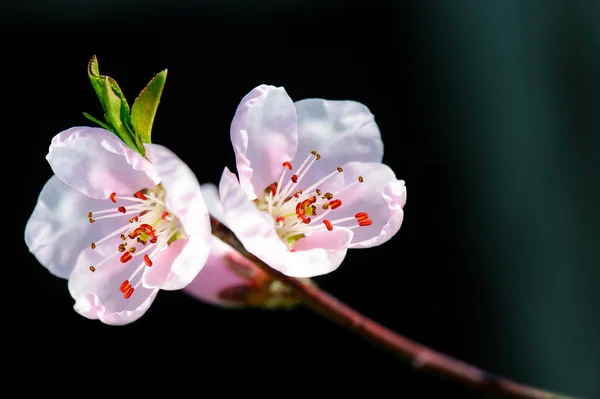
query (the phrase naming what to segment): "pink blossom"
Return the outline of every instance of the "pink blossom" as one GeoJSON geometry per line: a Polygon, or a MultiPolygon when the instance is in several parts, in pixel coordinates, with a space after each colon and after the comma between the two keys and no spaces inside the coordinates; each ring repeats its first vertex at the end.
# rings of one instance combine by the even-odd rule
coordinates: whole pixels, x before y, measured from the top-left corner
{"type": "Polygon", "coordinates": [[[224,220],[247,249],[267,264],[287,275],[298,277],[310,277],[332,272],[342,263],[348,248],[367,248],[379,245],[387,241],[399,231],[403,218],[403,207],[406,201],[406,188],[403,180],[398,180],[392,170],[382,162],[383,146],[379,129],[367,107],[357,102],[310,99],[293,102],[282,87],[260,85],[244,97],[238,107],[231,125],[231,138],[236,157],[238,177],[225,167],[219,187],[224,220]]]}
{"type": "Polygon", "coordinates": [[[176,155],[162,145],[146,144],[146,159],[128,147],[112,133],[100,128],[75,127],[57,134],[51,142],[47,159],[54,173],[40,193],[37,204],[26,226],[25,233],[26,244],[41,264],[58,277],[68,279],[68,288],[75,301],[74,309],[87,318],[98,319],[107,324],[118,325],[130,323],[143,315],[150,306],[159,290],[178,290],[190,283],[202,268],[210,250],[211,233],[208,212],[195,175],[176,155]]]}
{"type": "MultiPolygon", "coordinates": [[[[275,281],[255,264],[246,258],[228,244],[213,236],[210,254],[204,267],[192,282],[182,290],[189,295],[209,304],[230,308],[263,307],[291,307],[298,303],[298,299],[292,297],[293,293],[279,282],[275,281]]],[[[202,193],[210,214],[223,224],[223,212],[220,201],[217,186],[208,183],[201,185],[202,193]]]]}

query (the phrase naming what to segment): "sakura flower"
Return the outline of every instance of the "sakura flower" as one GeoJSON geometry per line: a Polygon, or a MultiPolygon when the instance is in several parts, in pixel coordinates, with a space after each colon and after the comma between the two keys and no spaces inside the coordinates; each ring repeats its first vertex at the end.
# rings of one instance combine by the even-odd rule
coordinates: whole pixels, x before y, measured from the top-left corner
{"type": "MultiPolygon", "coordinates": [[[[205,265],[192,282],[182,290],[189,295],[209,304],[230,308],[261,307],[271,307],[286,308],[296,305],[298,301],[289,288],[274,280],[252,262],[243,256],[233,248],[213,235],[210,254],[205,265]]],[[[201,190],[210,214],[218,220],[223,222],[223,212],[220,201],[217,187],[212,184],[201,184],[201,190]]]]}
{"type": "Polygon", "coordinates": [[[41,264],[58,277],[68,279],[68,288],[75,301],[74,309],[83,316],[114,325],[126,324],[140,318],[152,303],[159,289],[172,290],[182,289],[198,274],[209,254],[211,233],[208,212],[195,175],[176,155],[162,145],[146,144],[146,159],[128,147],[112,133],[100,128],[75,127],[57,134],[51,142],[47,159],[54,173],[42,190],[25,230],[25,243],[41,264]]]}
{"type": "Polygon", "coordinates": [[[368,248],[382,244],[398,232],[403,220],[403,207],[406,201],[406,188],[403,180],[398,180],[392,170],[382,163],[383,147],[380,132],[373,116],[366,106],[352,101],[333,101],[321,99],[306,99],[293,103],[284,88],[262,85],[254,89],[241,100],[231,125],[231,138],[236,157],[238,177],[225,167],[219,187],[225,222],[247,249],[267,264],[285,274],[296,277],[312,277],[333,271],[342,263],[348,248],[368,248]]]}

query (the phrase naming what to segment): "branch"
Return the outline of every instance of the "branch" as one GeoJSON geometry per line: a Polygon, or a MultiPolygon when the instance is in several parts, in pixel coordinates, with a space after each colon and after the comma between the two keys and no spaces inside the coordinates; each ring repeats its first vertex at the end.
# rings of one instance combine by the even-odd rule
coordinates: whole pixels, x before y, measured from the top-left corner
{"type": "Polygon", "coordinates": [[[416,368],[479,390],[488,393],[507,398],[534,399],[575,399],[569,397],[523,385],[505,378],[491,374],[476,367],[441,353],[400,335],[360,313],[314,285],[305,284],[301,280],[287,276],[270,267],[245,249],[232,231],[211,216],[212,233],[223,241],[230,245],[258,266],[272,277],[290,287],[308,308],[377,346],[402,359],[409,361],[416,368]]]}

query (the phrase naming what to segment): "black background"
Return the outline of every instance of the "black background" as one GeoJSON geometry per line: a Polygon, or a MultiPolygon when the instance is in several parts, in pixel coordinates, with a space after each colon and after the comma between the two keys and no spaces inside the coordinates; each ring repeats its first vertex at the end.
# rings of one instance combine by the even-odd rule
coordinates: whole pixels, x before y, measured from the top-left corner
{"type": "MultiPolygon", "coordinates": [[[[6,306],[2,329],[9,345],[20,346],[31,366],[47,360],[65,362],[70,370],[100,367],[104,370],[91,372],[94,382],[109,370],[109,381],[137,384],[113,371],[120,367],[145,373],[145,385],[164,394],[216,397],[243,393],[245,397],[345,395],[393,396],[413,398],[442,396],[484,397],[462,387],[419,372],[304,309],[289,311],[240,311],[220,309],[197,301],[180,292],[161,292],[145,316],[131,325],[113,328],[77,315],[65,281],[50,275],[27,250],[21,234],[41,188],[52,173],[44,158],[52,136],[70,127],[91,124],[80,113],[102,114],[85,69],[92,54],[98,55],[100,72],[115,78],[131,102],[154,74],[168,67],[169,75],[153,130],[153,141],[170,147],[193,169],[201,182],[218,182],[224,166],[235,167],[228,128],[240,98],[260,83],[283,86],[294,100],[313,97],[356,100],[368,106],[377,119],[385,146],[384,161],[407,183],[408,196],[403,227],[391,241],[375,249],[352,250],[338,271],[315,279],[324,289],[383,324],[422,343],[489,370],[527,383],[589,397],[599,390],[594,375],[599,360],[580,363],[587,378],[560,378],[564,356],[546,357],[553,366],[535,367],[543,358],[531,350],[520,332],[532,326],[521,325],[507,297],[519,296],[519,288],[508,292],[513,277],[498,277],[504,267],[494,254],[521,250],[509,230],[489,232],[481,213],[497,211],[494,204],[481,211],[486,195],[483,181],[495,178],[478,139],[468,122],[495,93],[474,98],[462,65],[454,59],[468,60],[472,48],[487,49],[476,29],[465,35],[446,36],[461,29],[461,19],[437,3],[365,1],[330,2],[196,3],[58,3],[54,5],[30,1],[4,15],[4,101],[10,104],[4,115],[4,134],[12,143],[5,155],[10,171],[4,201],[10,222],[6,269],[16,274],[7,277],[6,306]],[[192,366],[204,370],[166,378],[165,371],[192,366]],[[490,261],[498,272],[486,273],[490,261]]],[[[551,330],[570,322],[553,308],[527,307],[527,297],[520,297],[529,315],[551,312],[551,330]]],[[[583,344],[582,357],[596,359],[598,339],[583,344]]],[[[574,107],[576,115],[583,115],[578,109],[595,104],[596,96],[574,107]]],[[[514,267],[523,271],[532,262],[526,257],[514,267]]],[[[585,232],[591,249],[598,230],[585,232]]],[[[567,344],[563,337],[545,350],[567,344]]],[[[491,103],[502,115],[504,102],[491,103]]],[[[597,310],[597,296],[587,301],[597,310]]],[[[596,143],[592,132],[587,142],[596,143]]]]}

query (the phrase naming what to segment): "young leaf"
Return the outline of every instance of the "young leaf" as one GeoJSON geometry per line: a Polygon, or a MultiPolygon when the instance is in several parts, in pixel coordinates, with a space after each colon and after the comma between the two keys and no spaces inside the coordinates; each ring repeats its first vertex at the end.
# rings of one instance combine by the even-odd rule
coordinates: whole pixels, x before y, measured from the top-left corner
{"type": "Polygon", "coordinates": [[[133,104],[131,111],[131,120],[138,140],[144,143],[151,143],[151,133],[153,124],[167,76],[167,70],[163,70],[155,76],[141,92],[133,104]]]}
{"type": "Polygon", "coordinates": [[[89,114],[85,112],[83,112],[83,114],[86,118],[95,123],[96,123],[105,129],[114,133],[113,128],[105,123],[97,119],[89,114]]]}
{"type": "Polygon", "coordinates": [[[124,143],[144,156],[145,152],[142,142],[138,140],[134,131],[130,115],[130,109],[126,99],[117,83],[113,78],[104,75],[100,75],[97,58],[94,54],[88,65],[88,76],[103,108],[106,124],[113,129],[108,129],[116,134],[124,143]]]}

